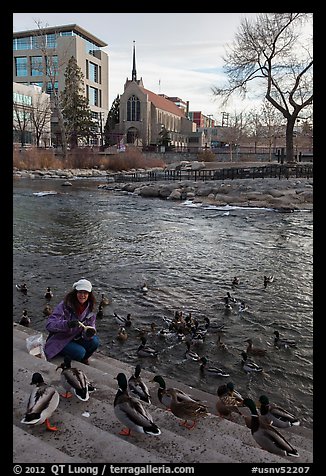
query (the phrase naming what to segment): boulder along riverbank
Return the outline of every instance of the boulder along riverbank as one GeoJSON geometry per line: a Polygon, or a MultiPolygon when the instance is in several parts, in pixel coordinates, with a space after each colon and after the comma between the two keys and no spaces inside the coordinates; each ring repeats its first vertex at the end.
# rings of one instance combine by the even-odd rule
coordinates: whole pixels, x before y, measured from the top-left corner
{"type": "Polygon", "coordinates": [[[36,178],[57,178],[65,181],[61,185],[73,185],[73,180],[83,178],[90,178],[109,179],[108,183],[101,184],[97,187],[111,191],[118,190],[127,193],[134,193],[146,198],[158,198],[172,200],[191,200],[195,203],[201,203],[219,206],[231,206],[250,207],[271,208],[286,212],[305,209],[313,210],[313,179],[282,178],[228,179],[221,181],[187,181],[138,182],[114,183],[114,175],[98,169],[70,169],[68,170],[52,170],[22,171],[14,170],[14,177],[27,178],[31,179],[36,178]]]}
{"type": "Polygon", "coordinates": [[[309,210],[313,210],[313,181],[310,179],[298,179],[259,178],[255,179],[237,179],[220,181],[202,182],[184,181],[176,182],[134,183],[116,184],[112,183],[99,186],[102,188],[110,190],[118,189],[130,193],[135,193],[144,197],[159,198],[171,200],[191,200],[195,203],[201,203],[219,206],[233,206],[248,207],[271,208],[286,212],[305,209],[309,210]]]}

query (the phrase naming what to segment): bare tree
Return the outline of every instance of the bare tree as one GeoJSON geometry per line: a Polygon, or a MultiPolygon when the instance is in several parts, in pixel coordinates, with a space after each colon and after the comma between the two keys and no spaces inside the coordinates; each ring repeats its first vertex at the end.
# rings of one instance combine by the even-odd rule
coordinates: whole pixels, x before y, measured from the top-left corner
{"type": "Polygon", "coordinates": [[[44,96],[43,98],[41,94],[36,97],[36,99],[32,109],[31,110],[31,121],[34,127],[35,135],[35,139],[37,147],[40,147],[41,137],[45,138],[48,133],[47,127],[50,121],[51,115],[51,107],[49,102],[44,100],[44,96]]]}
{"type": "Polygon", "coordinates": [[[305,46],[301,45],[299,40],[302,33],[302,27],[306,22],[311,20],[311,14],[303,13],[260,13],[252,23],[245,18],[241,23],[234,44],[227,52],[225,58],[225,70],[228,77],[228,85],[224,87],[212,87],[213,94],[222,98],[225,105],[235,91],[244,97],[248,94],[250,84],[254,81],[263,87],[265,91],[264,96],[275,108],[279,110],[286,120],[286,158],[288,162],[294,161],[293,140],[293,131],[296,119],[301,111],[312,104],[313,100],[312,87],[312,72],[313,62],[311,50],[312,46],[311,38],[305,37],[305,46]]]}
{"type": "Polygon", "coordinates": [[[27,136],[29,134],[31,134],[30,128],[31,124],[31,112],[32,108],[31,104],[24,102],[18,103],[15,101],[13,101],[13,129],[17,134],[19,138],[22,147],[24,147],[26,142],[27,136]]]}
{"type": "Polygon", "coordinates": [[[246,119],[243,113],[236,113],[236,111],[233,115],[229,115],[228,121],[229,125],[223,128],[223,141],[228,143],[230,158],[230,162],[234,161],[233,160],[233,152],[238,150],[237,148],[242,140],[246,127],[246,119]]]}
{"type": "Polygon", "coordinates": [[[67,142],[65,126],[60,104],[59,96],[59,92],[56,86],[58,79],[58,75],[60,71],[65,71],[66,66],[68,63],[69,59],[68,55],[63,55],[60,64],[58,61],[58,57],[55,48],[47,48],[46,35],[44,32],[41,21],[37,20],[35,22],[38,28],[38,32],[35,36],[35,45],[40,51],[43,58],[43,62],[40,66],[42,69],[42,73],[47,79],[51,86],[51,103],[54,115],[57,117],[63,155],[63,159],[66,159],[67,155],[67,142]]]}

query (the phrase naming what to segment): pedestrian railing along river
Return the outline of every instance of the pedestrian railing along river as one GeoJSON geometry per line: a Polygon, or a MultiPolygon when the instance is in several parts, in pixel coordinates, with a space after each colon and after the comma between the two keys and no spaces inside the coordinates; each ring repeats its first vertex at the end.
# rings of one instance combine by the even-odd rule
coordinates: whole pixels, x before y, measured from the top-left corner
{"type": "Polygon", "coordinates": [[[197,181],[223,180],[228,179],[263,178],[288,178],[292,177],[301,178],[313,178],[313,164],[298,164],[292,165],[274,164],[265,166],[253,167],[242,167],[222,168],[207,170],[203,169],[199,170],[183,169],[175,169],[159,171],[138,171],[130,173],[119,173],[115,174],[115,182],[133,182],[156,181],[180,181],[182,180],[197,181]]]}

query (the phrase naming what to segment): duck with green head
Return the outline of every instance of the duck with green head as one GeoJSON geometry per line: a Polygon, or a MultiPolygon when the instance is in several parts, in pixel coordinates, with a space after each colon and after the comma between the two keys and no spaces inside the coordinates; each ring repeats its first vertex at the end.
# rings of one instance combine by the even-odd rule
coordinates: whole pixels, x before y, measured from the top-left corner
{"type": "Polygon", "coordinates": [[[260,418],[255,404],[253,400],[249,398],[245,398],[243,402],[244,405],[250,409],[251,416],[244,416],[247,427],[250,428],[252,435],[257,444],[263,449],[283,457],[299,457],[299,453],[286,439],[278,430],[271,425],[263,422],[260,418]]]}
{"type": "Polygon", "coordinates": [[[119,421],[126,426],[119,434],[130,437],[131,431],[153,436],[157,436],[161,434],[161,430],[159,428],[153,421],[152,417],[142,404],[140,400],[132,397],[128,393],[128,384],[126,376],[124,373],[119,373],[116,378],[118,382],[118,389],[114,401],[114,412],[119,421]]]}
{"type": "Polygon", "coordinates": [[[279,406],[275,404],[270,403],[269,398],[265,395],[261,395],[259,398],[260,410],[261,418],[265,420],[268,423],[276,427],[283,428],[287,428],[293,426],[300,426],[300,421],[293,414],[279,406]]]}
{"type": "Polygon", "coordinates": [[[166,383],[164,379],[161,375],[155,375],[152,381],[159,384],[158,392],[157,395],[158,399],[162,405],[169,409],[171,408],[172,398],[171,394],[171,390],[176,393],[177,401],[191,401],[195,402],[197,401],[187,394],[181,390],[177,388],[173,387],[166,388],[166,383]]]}

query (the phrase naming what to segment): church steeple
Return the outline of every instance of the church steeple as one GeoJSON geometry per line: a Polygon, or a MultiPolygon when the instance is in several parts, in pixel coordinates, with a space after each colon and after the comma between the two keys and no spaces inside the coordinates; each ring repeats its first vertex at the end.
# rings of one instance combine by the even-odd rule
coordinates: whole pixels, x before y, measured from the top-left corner
{"type": "Polygon", "coordinates": [[[132,81],[136,81],[137,83],[137,76],[136,67],[135,50],[135,41],[133,41],[133,62],[132,77],[132,81]]]}

